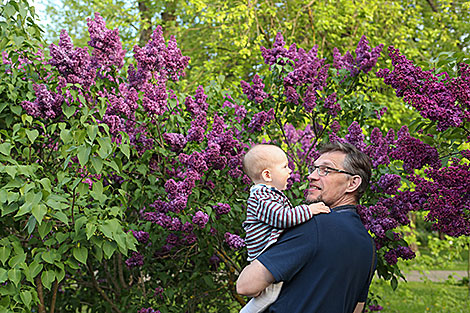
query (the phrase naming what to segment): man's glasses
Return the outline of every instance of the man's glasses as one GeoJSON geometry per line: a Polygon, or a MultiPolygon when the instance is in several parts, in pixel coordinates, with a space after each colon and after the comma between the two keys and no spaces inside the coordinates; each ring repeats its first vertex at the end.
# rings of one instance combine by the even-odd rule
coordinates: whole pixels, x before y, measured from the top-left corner
{"type": "Polygon", "coordinates": [[[323,166],[323,165],[318,166],[312,165],[314,166],[309,167],[309,175],[310,175],[316,170],[319,176],[327,176],[330,172],[334,171],[332,172],[342,173],[354,176],[355,174],[339,169],[332,168],[327,166],[323,166]]]}

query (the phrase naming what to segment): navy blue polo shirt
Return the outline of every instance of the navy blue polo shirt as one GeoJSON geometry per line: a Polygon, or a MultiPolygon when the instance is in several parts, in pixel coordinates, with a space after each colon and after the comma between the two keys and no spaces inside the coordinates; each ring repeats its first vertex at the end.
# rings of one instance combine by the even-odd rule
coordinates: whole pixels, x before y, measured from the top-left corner
{"type": "Polygon", "coordinates": [[[276,244],[272,246],[257,258],[272,274],[276,281],[285,281],[277,301],[268,308],[267,312],[298,313],[352,313],[358,302],[366,302],[369,285],[369,273],[371,269],[372,256],[375,252],[371,238],[362,223],[353,206],[342,206],[333,209],[331,213],[317,215],[307,222],[298,226],[289,229],[282,234],[276,244]]]}

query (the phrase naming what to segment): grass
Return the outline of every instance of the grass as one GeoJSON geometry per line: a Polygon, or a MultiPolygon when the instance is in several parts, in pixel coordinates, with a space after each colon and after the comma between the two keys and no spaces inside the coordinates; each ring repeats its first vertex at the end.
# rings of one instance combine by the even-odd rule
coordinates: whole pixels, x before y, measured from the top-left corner
{"type": "Polygon", "coordinates": [[[439,283],[427,281],[425,282],[416,282],[400,283],[397,289],[394,292],[388,283],[380,280],[374,280],[371,286],[371,293],[378,298],[378,302],[384,308],[381,313],[428,313],[470,313],[470,302],[469,291],[467,287],[462,285],[455,285],[448,283],[439,283]]]}

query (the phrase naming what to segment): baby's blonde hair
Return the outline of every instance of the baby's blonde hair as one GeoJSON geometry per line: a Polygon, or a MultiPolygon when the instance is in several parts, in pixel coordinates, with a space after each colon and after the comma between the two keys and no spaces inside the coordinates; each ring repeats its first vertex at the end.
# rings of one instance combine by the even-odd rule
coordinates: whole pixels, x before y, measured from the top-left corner
{"type": "Polygon", "coordinates": [[[275,152],[280,152],[283,154],[285,154],[283,150],[277,146],[268,144],[259,144],[250,148],[243,158],[243,169],[245,173],[249,176],[252,181],[257,181],[261,179],[262,172],[267,168],[271,167],[276,155],[275,152]]]}

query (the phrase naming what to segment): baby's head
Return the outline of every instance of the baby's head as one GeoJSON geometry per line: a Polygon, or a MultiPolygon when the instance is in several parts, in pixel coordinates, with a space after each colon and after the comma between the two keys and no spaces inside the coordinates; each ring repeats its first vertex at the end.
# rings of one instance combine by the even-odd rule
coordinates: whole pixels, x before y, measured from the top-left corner
{"type": "Polygon", "coordinates": [[[261,183],[272,186],[280,190],[286,189],[288,179],[292,171],[288,166],[288,160],[286,155],[282,149],[274,145],[264,144],[260,144],[252,147],[245,155],[243,161],[243,168],[245,172],[255,184],[261,183]]]}

